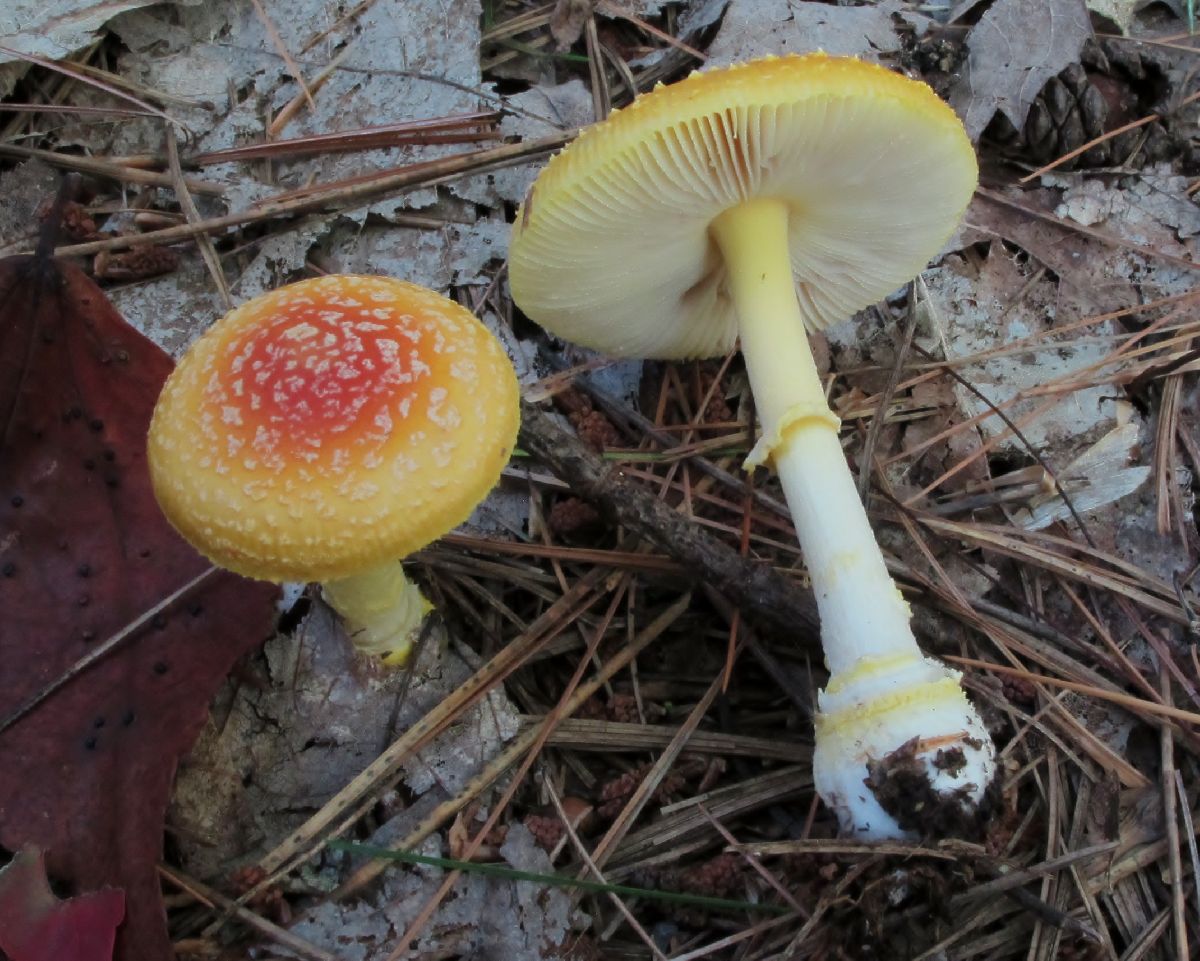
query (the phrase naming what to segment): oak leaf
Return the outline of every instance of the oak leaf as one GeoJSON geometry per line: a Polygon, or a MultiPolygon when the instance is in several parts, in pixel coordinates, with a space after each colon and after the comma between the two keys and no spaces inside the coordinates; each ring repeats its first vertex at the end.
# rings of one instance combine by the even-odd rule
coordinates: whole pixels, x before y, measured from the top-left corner
{"type": "Polygon", "coordinates": [[[272,632],[274,588],[218,571],[20,717],[21,709],[98,645],[204,571],[209,565],[176,534],[157,509],[146,466],[145,437],[154,403],[173,362],[164,352],[125,323],[94,283],[76,267],[50,258],[46,242],[40,254],[0,259],[0,613],[0,844],[14,850],[31,843],[44,851],[50,874],[82,892],[111,886],[125,890],[127,917],[117,936],[117,961],[165,961],[173,957],[155,864],[162,856],[164,814],[178,758],[188,750],[206,719],[209,700],[237,658],[263,641],[272,632]]]}
{"type": "Polygon", "coordinates": [[[42,853],[31,846],[22,849],[0,873],[0,948],[11,961],[111,961],[117,928],[124,915],[124,896],[120,890],[106,889],[60,901],[52,892],[46,875],[42,853]]]}

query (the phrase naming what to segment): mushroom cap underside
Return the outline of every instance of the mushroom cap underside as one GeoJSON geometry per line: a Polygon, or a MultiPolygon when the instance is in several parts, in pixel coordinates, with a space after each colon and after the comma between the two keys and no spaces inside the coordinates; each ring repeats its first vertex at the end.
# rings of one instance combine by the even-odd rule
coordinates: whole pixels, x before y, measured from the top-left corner
{"type": "Polygon", "coordinates": [[[763,59],[702,73],[657,89],[585,131],[544,168],[518,214],[510,247],[509,273],[514,301],[526,314],[557,335],[613,355],[678,359],[728,352],[738,333],[721,256],[708,228],[716,216],[749,199],[774,197],[787,205],[790,253],[801,312],[810,331],[848,318],[912,278],[942,246],[961,217],[977,182],[976,157],[957,116],[927,85],[855,59],[814,55],[763,59]]]}
{"type": "Polygon", "coordinates": [[[167,519],[198,549],[222,567],[267,580],[325,580],[343,577],[413,552],[464,521],[493,486],[513,450],[519,419],[519,392],[514,369],[496,338],[466,309],[433,291],[400,280],[371,276],[328,276],[292,284],[245,303],[218,322],[193,345],[166,383],[153,416],[147,452],[155,491],[167,519]]]}

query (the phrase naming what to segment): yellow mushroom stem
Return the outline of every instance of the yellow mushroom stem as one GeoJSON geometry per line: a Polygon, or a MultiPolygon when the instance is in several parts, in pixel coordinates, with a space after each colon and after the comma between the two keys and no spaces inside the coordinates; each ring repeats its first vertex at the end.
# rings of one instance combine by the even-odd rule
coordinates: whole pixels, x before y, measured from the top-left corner
{"type": "Polygon", "coordinates": [[[841,423],[828,406],[810,349],[795,286],[789,249],[789,205],[769,198],[749,201],[723,212],[710,227],[723,259],[738,320],[741,346],[763,431],[762,439],[747,461],[748,468],[769,460],[778,474],[790,508],[819,609],[824,653],[832,679],[819,698],[813,775],[819,792],[837,812],[843,828],[860,836],[891,837],[905,834],[864,785],[867,760],[879,760],[913,738],[945,749],[948,744],[962,748],[967,762],[950,777],[931,761],[927,766],[934,789],[949,792],[971,785],[970,799],[977,802],[994,771],[994,749],[981,720],[959,686],[960,674],[921,653],[910,626],[910,610],[889,575],[837,437],[841,423]]]}
{"type": "Polygon", "coordinates": [[[828,665],[834,675],[845,670],[864,656],[891,656],[900,653],[920,654],[909,626],[909,610],[888,573],[839,442],[840,421],[828,406],[808,341],[794,285],[788,238],[789,207],[779,200],[753,200],[728,210],[715,220],[711,229],[725,261],[738,319],[741,345],[763,434],[748,466],[771,460],[784,485],[818,603],[828,665]]]}
{"type": "Polygon", "coordinates": [[[380,656],[387,666],[401,666],[406,663],[422,623],[432,606],[405,574],[400,562],[389,562],[356,575],[322,583],[322,593],[327,603],[342,617],[348,634],[355,647],[363,654],[380,656]]]}

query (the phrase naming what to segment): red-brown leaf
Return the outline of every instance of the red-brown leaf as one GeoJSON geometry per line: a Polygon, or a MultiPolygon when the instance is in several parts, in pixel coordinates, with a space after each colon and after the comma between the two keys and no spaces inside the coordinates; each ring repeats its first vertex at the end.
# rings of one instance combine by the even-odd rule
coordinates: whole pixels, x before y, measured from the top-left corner
{"type": "Polygon", "coordinates": [[[124,914],[124,897],[122,891],[110,889],[83,894],[67,900],[60,900],[52,893],[46,875],[42,853],[33,847],[25,847],[0,873],[0,949],[13,961],[111,961],[117,928],[124,914]]]}
{"type": "MultiPolygon", "coordinates": [[[[73,266],[38,257],[12,257],[0,263],[0,718],[5,718],[95,646],[205,569],[207,563],[176,535],[156,508],[145,463],[145,437],[155,399],[172,365],[168,356],[127,325],[90,279],[73,266]]],[[[110,886],[125,889],[127,918],[117,937],[117,961],[165,961],[172,958],[155,864],[162,856],[163,820],[177,758],[188,750],[206,717],[209,700],[236,659],[270,634],[274,588],[221,572],[0,734],[0,844],[13,849],[32,843],[45,851],[50,874],[84,892],[110,886]]]]}

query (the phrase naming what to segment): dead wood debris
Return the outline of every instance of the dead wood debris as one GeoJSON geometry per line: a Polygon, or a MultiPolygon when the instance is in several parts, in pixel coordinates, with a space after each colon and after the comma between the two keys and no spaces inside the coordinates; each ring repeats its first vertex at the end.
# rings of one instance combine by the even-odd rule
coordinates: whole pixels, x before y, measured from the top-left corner
{"type": "Polygon", "coordinates": [[[522,405],[521,442],[525,449],[562,479],[580,496],[590,500],[616,523],[654,543],[752,615],[796,637],[800,631],[815,639],[816,615],[811,596],[767,566],[745,560],[732,549],[708,535],[632,481],[624,479],[621,469],[601,460],[578,439],[554,422],[548,414],[527,402],[522,405]]]}

